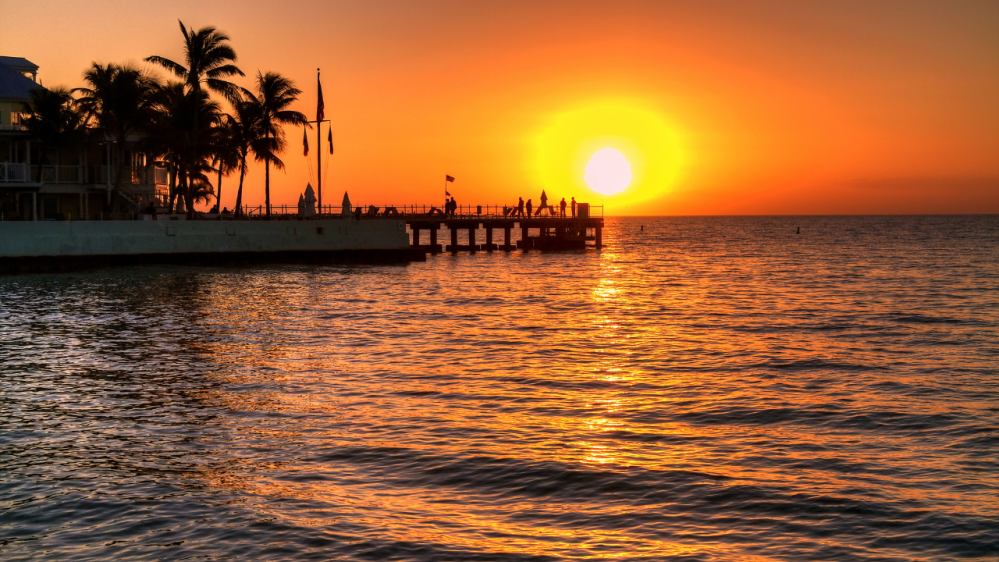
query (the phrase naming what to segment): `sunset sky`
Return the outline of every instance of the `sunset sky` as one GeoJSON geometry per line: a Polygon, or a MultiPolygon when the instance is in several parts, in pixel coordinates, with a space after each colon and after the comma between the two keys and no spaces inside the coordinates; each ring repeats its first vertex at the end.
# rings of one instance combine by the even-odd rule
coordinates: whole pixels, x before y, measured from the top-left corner
{"type": "MultiPolygon", "coordinates": [[[[182,41],[177,19],[194,28],[211,25],[229,34],[248,88],[257,70],[282,72],[304,90],[297,109],[315,118],[316,68],[321,66],[327,118],[332,120],[336,150],[324,183],[324,203],[338,204],[346,189],[354,203],[436,204],[441,201],[445,173],[457,177],[451,190],[461,204],[509,204],[541,194],[606,205],[610,215],[731,214],[999,213],[999,1],[808,2],[366,1],[89,1],[5,2],[0,55],[25,57],[40,66],[39,77],[45,86],[81,87],[83,70],[92,62],[134,62],[167,76],[141,59],[154,54],[182,61],[182,41]],[[632,181],[620,194],[605,197],[590,190],[584,180],[588,159],[601,148],[617,149],[631,165],[632,181]]],[[[272,174],[273,203],[295,204],[311,175],[301,147],[302,130],[288,129],[287,171],[272,174]]],[[[244,189],[251,205],[263,202],[263,169],[252,168],[244,189]]],[[[233,207],[237,177],[224,180],[222,205],[233,207]]],[[[314,130],[310,135],[312,167],[316,150],[314,130]]]]}

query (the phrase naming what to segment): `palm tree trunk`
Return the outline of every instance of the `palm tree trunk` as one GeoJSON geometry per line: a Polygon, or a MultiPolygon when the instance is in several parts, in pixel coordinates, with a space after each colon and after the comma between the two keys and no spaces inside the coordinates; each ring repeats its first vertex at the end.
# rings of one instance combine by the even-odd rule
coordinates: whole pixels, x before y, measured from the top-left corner
{"type": "Polygon", "coordinates": [[[222,210],[220,201],[222,189],[222,166],[221,161],[219,164],[217,185],[216,202],[216,210],[220,215],[222,210]]]}
{"type": "Polygon", "coordinates": [[[243,185],[243,181],[245,173],[245,157],[243,157],[241,162],[240,171],[240,175],[239,186],[237,194],[236,203],[236,207],[234,211],[235,216],[241,216],[242,214],[241,210],[243,185]]]}
{"type": "Polygon", "coordinates": [[[176,201],[177,193],[177,169],[175,165],[172,165],[170,171],[170,187],[169,194],[168,213],[172,214],[174,209],[174,205],[176,201]]]}
{"type": "MultiPolygon", "coordinates": [[[[265,195],[266,215],[268,219],[271,217],[271,210],[269,186],[269,169],[270,157],[268,156],[265,160],[265,195]]],[[[270,137],[269,130],[266,134],[266,138],[268,142],[268,150],[269,148],[269,141],[270,137]]]]}
{"type": "Polygon", "coordinates": [[[265,160],[265,195],[266,215],[268,219],[271,217],[271,208],[269,186],[269,158],[265,160]]]}

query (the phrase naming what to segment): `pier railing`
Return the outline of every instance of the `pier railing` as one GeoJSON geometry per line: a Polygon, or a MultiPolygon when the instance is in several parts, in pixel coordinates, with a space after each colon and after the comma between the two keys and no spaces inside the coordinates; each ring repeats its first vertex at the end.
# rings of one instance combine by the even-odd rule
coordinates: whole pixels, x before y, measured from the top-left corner
{"type": "MultiPolygon", "coordinates": [[[[408,205],[353,205],[349,216],[353,219],[382,219],[387,218],[418,219],[507,219],[514,220],[530,218],[544,219],[549,218],[562,218],[560,207],[548,206],[540,210],[536,208],[532,209],[530,217],[526,216],[526,208],[522,217],[518,212],[518,207],[506,205],[459,205],[453,215],[445,215],[440,207],[429,205],[412,204],[408,205]]],[[[344,217],[342,205],[323,205],[312,217],[301,217],[297,205],[271,205],[271,217],[281,219],[298,218],[325,219],[335,219],[344,217]]],[[[604,209],[602,205],[589,205],[585,203],[577,206],[575,217],[570,206],[565,209],[565,218],[603,218],[604,209]]],[[[254,207],[244,207],[243,217],[250,219],[266,218],[266,207],[262,205],[254,207]]]]}

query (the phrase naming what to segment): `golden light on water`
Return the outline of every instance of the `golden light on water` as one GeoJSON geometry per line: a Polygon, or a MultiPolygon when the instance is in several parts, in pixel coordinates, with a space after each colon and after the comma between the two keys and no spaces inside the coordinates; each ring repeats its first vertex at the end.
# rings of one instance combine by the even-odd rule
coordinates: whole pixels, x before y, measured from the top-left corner
{"type": "Polygon", "coordinates": [[[663,112],[640,100],[614,98],[588,102],[551,115],[546,124],[535,137],[535,175],[550,195],[570,194],[597,204],[612,202],[618,208],[657,197],[670,190],[676,183],[685,159],[680,130],[663,112]]]}

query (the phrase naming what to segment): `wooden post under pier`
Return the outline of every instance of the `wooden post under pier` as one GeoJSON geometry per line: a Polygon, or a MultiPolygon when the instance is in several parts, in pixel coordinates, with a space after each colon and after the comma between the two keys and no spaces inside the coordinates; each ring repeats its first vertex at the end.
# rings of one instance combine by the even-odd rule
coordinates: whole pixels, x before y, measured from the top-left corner
{"type": "Polygon", "coordinates": [[[412,246],[433,253],[444,251],[451,253],[500,250],[509,251],[519,248],[523,250],[536,249],[546,251],[580,250],[590,247],[602,247],[602,229],[604,225],[602,217],[566,218],[552,216],[524,218],[515,221],[512,216],[478,216],[439,217],[419,216],[399,217],[408,224],[412,234],[412,246]],[[450,232],[450,244],[443,246],[438,243],[437,237],[439,228],[447,228],[450,232]],[[478,244],[476,231],[480,228],[487,230],[485,244],[478,244]],[[459,244],[458,230],[467,229],[468,243],[459,244]],[[521,240],[515,244],[512,239],[513,228],[521,228],[521,240]],[[502,229],[503,242],[501,246],[496,243],[494,229],[502,229]],[[430,230],[430,244],[426,244],[420,233],[424,230],[430,230]],[[532,231],[538,231],[532,237],[532,231]]]}

